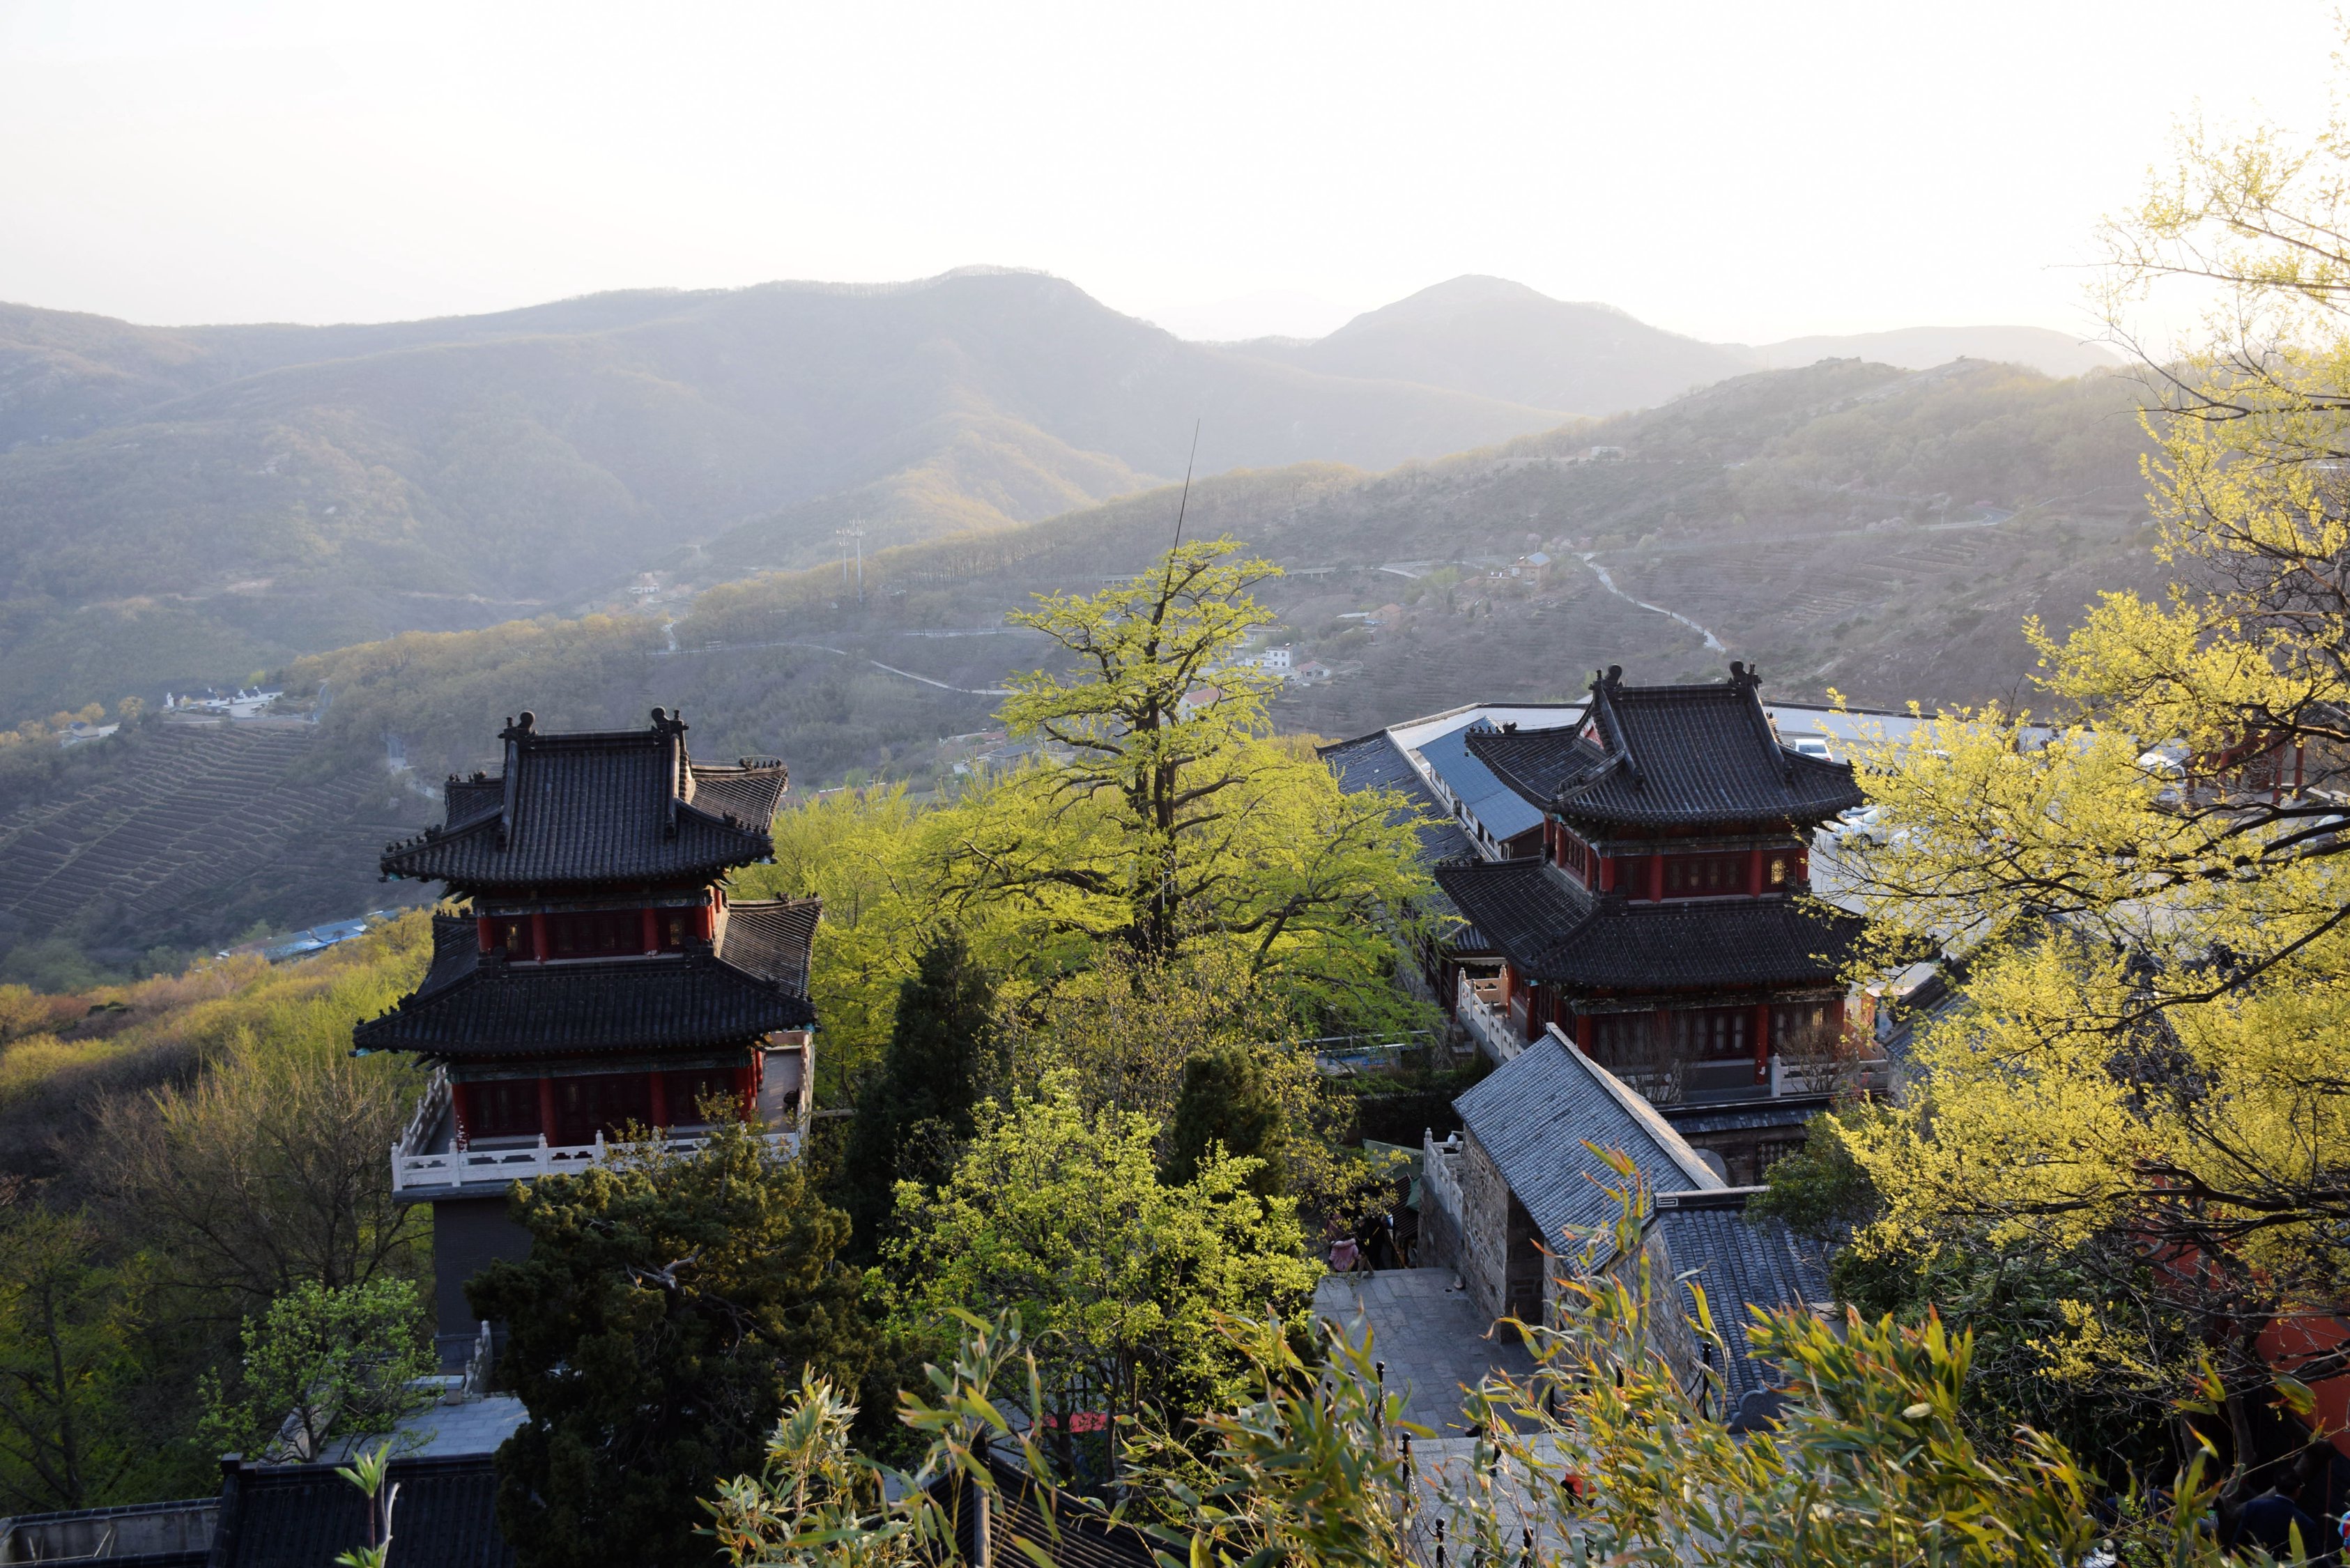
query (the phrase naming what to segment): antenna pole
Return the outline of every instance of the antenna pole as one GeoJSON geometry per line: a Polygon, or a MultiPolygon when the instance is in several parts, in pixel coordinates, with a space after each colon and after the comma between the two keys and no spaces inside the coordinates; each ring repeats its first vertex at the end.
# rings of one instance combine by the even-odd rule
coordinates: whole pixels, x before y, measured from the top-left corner
{"type": "Polygon", "coordinates": [[[1180,546],[1188,504],[1188,492],[1195,464],[1201,421],[1195,418],[1195,430],[1187,463],[1179,507],[1179,515],[1174,536],[1174,545],[1180,546]]]}

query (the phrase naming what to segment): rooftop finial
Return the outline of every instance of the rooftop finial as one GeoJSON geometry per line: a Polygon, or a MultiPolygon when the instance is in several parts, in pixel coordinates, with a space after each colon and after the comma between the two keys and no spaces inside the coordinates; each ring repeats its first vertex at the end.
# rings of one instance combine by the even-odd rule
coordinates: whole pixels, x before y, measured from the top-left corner
{"type": "Polygon", "coordinates": [[[532,732],[535,729],[536,716],[532,711],[524,710],[519,716],[518,728],[525,733],[532,732]]]}
{"type": "Polygon", "coordinates": [[[667,724],[669,718],[668,710],[663,706],[655,706],[650,712],[651,722],[657,727],[661,727],[667,724]]]}

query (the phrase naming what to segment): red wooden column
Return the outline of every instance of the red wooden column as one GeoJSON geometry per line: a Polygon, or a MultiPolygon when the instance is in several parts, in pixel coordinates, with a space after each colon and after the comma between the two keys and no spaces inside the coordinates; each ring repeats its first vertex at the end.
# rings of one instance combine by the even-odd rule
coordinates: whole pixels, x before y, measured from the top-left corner
{"type": "Polygon", "coordinates": [[[1665,857],[1661,852],[1650,856],[1649,873],[1649,898],[1651,901],[1662,902],[1665,896],[1665,857]]]}
{"type": "Polygon", "coordinates": [[[1752,895],[1759,895],[1768,890],[1764,879],[1764,855],[1762,849],[1758,846],[1751,850],[1747,887],[1746,891],[1752,895]]]}
{"type": "Polygon", "coordinates": [[[660,946],[657,913],[650,906],[641,910],[641,932],[643,950],[649,954],[658,951],[660,946]]]}
{"type": "Polygon", "coordinates": [[[473,1125],[472,1085],[453,1082],[451,1085],[452,1103],[452,1113],[455,1123],[454,1146],[461,1150],[468,1146],[471,1129],[473,1125]]]}
{"type": "Polygon", "coordinates": [[[664,1128],[671,1125],[666,1100],[664,1079],[661,1071],[654,1070],[648,1073],[650,1091],[649,1103],[650,1122],[653,1127],[664,1128]]]}
{"type": "Polygon", "coordinates": [[[1574,1034],[1577,1044],[1587,1055],[1593,1044],[1594,1018],[1586,1014],[1575,1019],[1574,1025],[1574,1034]]]}
{"type": "Polygon", "coordinates": [[[544,912],[534,912],[531,917],[531,927],[534,959],[543,961],[549,956],[550,950],[546,933],[546,918],[544,912]]]}
{"type": "Polygon", "coordinates": [[[1769,1077],[1770,1030],[1771,1009],[1768,1003],[1755,1005],[1753,1024],[1755,1044],[1755,1082],[1759,1084],[1767,1082],[1769,1077]]]}
{"type": "Polygon", "coordinates": [[[553,1077],[542,1076],[537,1081],[540,1127],[541,1137],[548,1143],[554,1143],[556,1127],[556,1099],[553,1077]]]}

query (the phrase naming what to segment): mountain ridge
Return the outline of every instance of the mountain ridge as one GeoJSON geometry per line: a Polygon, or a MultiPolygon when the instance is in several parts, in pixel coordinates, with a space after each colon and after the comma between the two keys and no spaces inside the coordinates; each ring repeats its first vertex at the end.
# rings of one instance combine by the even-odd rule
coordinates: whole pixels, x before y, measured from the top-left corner
{"type": "Polygon", "coordinates": [[[473,599],[491,619],[606,593],[664,556],[747,526],[746,565],[805,565],[828,556],[843,508],[860,507],[877,543],[1045,516],[1180,472],[1197,411],[1215,410],[1201,456],[1211,469],[1331,457],[1380,466],[1555,425],[1562,415],[1456,390],[1326,376],[1182,342],[1043,275],[984,271],[886,289],[777,284],[743,290],[623,292],[432,323],[164,329],[20,306],[0,307],[0,710],[12,715],[244,677],[252,668],[417,627],[442,628],[473,599]],[[425,616],[405,594],[420,587],[439,597],[425,616]]]}

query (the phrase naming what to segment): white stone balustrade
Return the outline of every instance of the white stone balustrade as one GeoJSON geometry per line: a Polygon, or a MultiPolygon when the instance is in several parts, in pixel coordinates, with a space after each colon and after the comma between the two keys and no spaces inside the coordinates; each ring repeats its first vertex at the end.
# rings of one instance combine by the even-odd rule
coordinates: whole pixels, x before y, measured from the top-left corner
{"type": "MultiPolygon", "coordinates": [[[[458,1147],[452,1132],[436,1137],[448,1124],[451,1097],[445,1072],[436,1069],[405,1132],[390,1151],[393,1193],[477,1189],[485,1196],[518,1180],[581,1170],[604,1162],[619,1149],[642,1146],[608,1145],[599,1130],[592,1143],[552,1146],[542,1134],[535,1144],[494,1142],[458,1147]]],[[[691,1152],[707,1141],[707,1132],[683,1131],[661,1140],[659,1147],[670,1153],[691,1152]]],[[[799,1135],[795,1129],[764,1134],[767,1147],[788,1158],[798,1153],[799,1135]]]]}

